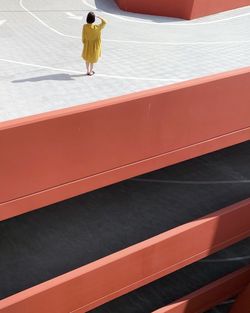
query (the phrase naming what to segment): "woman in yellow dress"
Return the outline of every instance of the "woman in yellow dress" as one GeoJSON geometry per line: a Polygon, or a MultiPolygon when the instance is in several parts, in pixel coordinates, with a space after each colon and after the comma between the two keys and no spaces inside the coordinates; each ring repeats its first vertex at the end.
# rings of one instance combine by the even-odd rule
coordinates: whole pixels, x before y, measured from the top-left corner
{"type": "Polygon", "coordinates": [[[95,16],[94,12],[89,12],[86,19],[87,24],[84,24],[82,31],[82,40],[84,47],[83,46],[82,58],[85,60],[87,72],[87,75],[91,76],[95,73],[93,70],[94,63],[96,63],[101,55],[101,32],[104,27],[105,27],[106,23],[106,21],[102,18],[98,16],[95,16]],[[96,17],[100,19],[102,23],[97,25],[92,23],[96,22],[95,21],[96,17]]]}

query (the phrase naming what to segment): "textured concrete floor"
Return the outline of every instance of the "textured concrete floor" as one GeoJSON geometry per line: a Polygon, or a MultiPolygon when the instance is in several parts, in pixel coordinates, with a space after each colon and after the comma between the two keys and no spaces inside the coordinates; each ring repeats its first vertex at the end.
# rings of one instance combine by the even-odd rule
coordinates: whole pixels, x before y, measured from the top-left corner
{"type": "MultiPolygon", "coordinates": [[[[0,227],[0,298],[6,297],[17,292],[52,278],[156,235],[210,213],[231,204],[250,197],[250,141],[242,144],[194,159],[101,189],[1,222],[0,227]]],[[[171,288],[172,299],[203,284],[214,276],[219,276],[234,269],[230,265],[237,266],[242,265],[241,261],[249,261],[250,251],[250,242],[248,241],[232,249],[221,253],[220,257],[226,258],[239,257],[248,258],[224,267],[224,262],[218,271],[214,271],[214,264],[201,263],[200,267],[208,269],[204,271],[200,269],[202,275],[196,275],[195,281],[191,280],[182,291],[185,279],[189,273],[178,276],[178,286],[171,288]]],[[[158,305],[166,300],[163,292],[158,297],[150,299],[146,298],[147,307],[158,305]]],[[[124,313],[141,312],[145,311],[126,311],[122,308],[117,310],[106,309],[100,312],[124,313]]],[[[131,303],[136,305],[135,299],[131,303]]]]}
{"type": "Polygon", "coordinates": [[[161,17],[157,17],[128,13],[120,11],[113,0],[10,0],[0,0],[0,7],[0,114],[0,122],[8,120],[81,104],[86,104],[97,100],[129,93],[153,87],[171,84],[177,82],[243,67],[250,65],[250,6],[190,21],[161,17]],[[81,55],[82,46],[80,37],[84,17],[89,10],[94,10],[108,20],[108,24],[103,33],[103,56],[96,68],[97,74],[91,78],[83,75],[85,71],[81,55]]]}

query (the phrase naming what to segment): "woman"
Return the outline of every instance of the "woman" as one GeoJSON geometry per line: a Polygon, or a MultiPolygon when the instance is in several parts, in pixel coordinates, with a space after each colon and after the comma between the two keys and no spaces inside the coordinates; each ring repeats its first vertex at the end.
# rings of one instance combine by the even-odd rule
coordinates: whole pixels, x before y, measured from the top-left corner
{"type": "Polygon", "coordinates": [[[101,55],[101,32],[104,27],[105,27],[106,23],[106,21],[102,18],[98,16],[95,16],[94,12],[89,12],[86,19],[87,24],[84,24],[82,31],[82,41],[84,46],[83,49],[82,56],[86,63],[87,75],[91,76],[95,73],[93,70],[94,63],[96,63],[101,55]],[[96,21],[95,20],[96,17],[100,19],[101,20],[101,24],[95,25],[97,24],[92,24],[96,21]]]}

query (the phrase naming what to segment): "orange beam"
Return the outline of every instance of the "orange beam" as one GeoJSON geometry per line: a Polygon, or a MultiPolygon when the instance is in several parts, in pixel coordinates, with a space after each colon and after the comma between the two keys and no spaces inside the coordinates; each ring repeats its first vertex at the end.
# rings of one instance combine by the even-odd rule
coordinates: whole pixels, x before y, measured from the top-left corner
{"type": "Polygon", "coordinates": [[[250,235],[250,198],[202,218],[173,229],[157,236],[72,271],[0,301],[0,313],[38,313],[51,312],[55,313],[85,312],[113,299],[153,281],[177,270],[243,239],[250,235]]]}
{"type": "Polygon", "coordinates": [[[250,313],[250,276],[248,281],[249,283],[249,284],[245,289],[238,297],[235,304],[233,306],[230,312],[231,313],[250,313]]]}
{"type": "Polygon", "coordinates": [[[231,10],[250,5],[250,0],[213,0],[215,1],[207,0],[194,0],[194,4],[192,10],[192,12],[190,18],[193,19],[225,11],[230,10],[231,10]]]}
{"type": "Polygon", "coordinates": [[[177,17],[187,19],[191,19],[192,10],[195,0],[184,0],[180,1],[176,0],[142,0],[138,1],[130,0],[116,0],[119,7],[124,10],[127,11],[138,13],[166,16],[173,17],[177,17]]]}
{"type": "Polygon", "coordinates": [[[57,111],[0,124],[0,141],[1,145],[0,162],[1,167],[0,184],[0,220],[8,218],[85,192],[172,164],[250,139],[250,95],[249,91],[250,79],[250,67],[225,73],[137,93],[92,104],[57,111]]]}
{"type": "Polygon", "coordinates": [[[250,5],[250,0],[189,0],[140,0],[136,1],[132,0],[115,0],[121,9],[132,12],[148,14],[182,18],[187,19],[192,19],[213,14],[224,11],[229,10],[235,9],[241,7],[250,5]]]}
{"type": "MultiPolygon", "coordinates": [[[[250,279],[250,265],[249,265],[222,278],[182,298],[169,305],[168,305],[153,312],[154,313],[202,313],[225,300],[235,295],[247,285],[250,279]]],[[[249,313],[250,311],[246,311],[247,307],[241,311],[235,311],[235,313],[249,313]]],[[[250,302],[247,303],[250,304],[250,302]]]]}

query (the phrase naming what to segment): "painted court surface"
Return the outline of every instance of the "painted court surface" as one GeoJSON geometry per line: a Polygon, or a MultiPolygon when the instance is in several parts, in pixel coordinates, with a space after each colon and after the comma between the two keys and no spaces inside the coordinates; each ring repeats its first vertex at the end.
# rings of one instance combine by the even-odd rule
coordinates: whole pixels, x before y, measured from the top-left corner
{"type": "Polygon", "coordinates": [[[191,21],[162,17],[158,17],[122,12],[112,0],[42,0],[0,0],[0,80],[0,122],[13,119],[72,106],[79,104],[84,104],[153,87],[172,84],[178,82],[247,66],[250,64],[250,6],[191,21]],[[103,56],[95,69],[97,74],[93,77],[86,77],[84,64],[81,58],[82,45],[81,40],[81,33],[82,25],[88,10],[92,10],[107,19],[108,24],[103,33],[103,56]]]}

